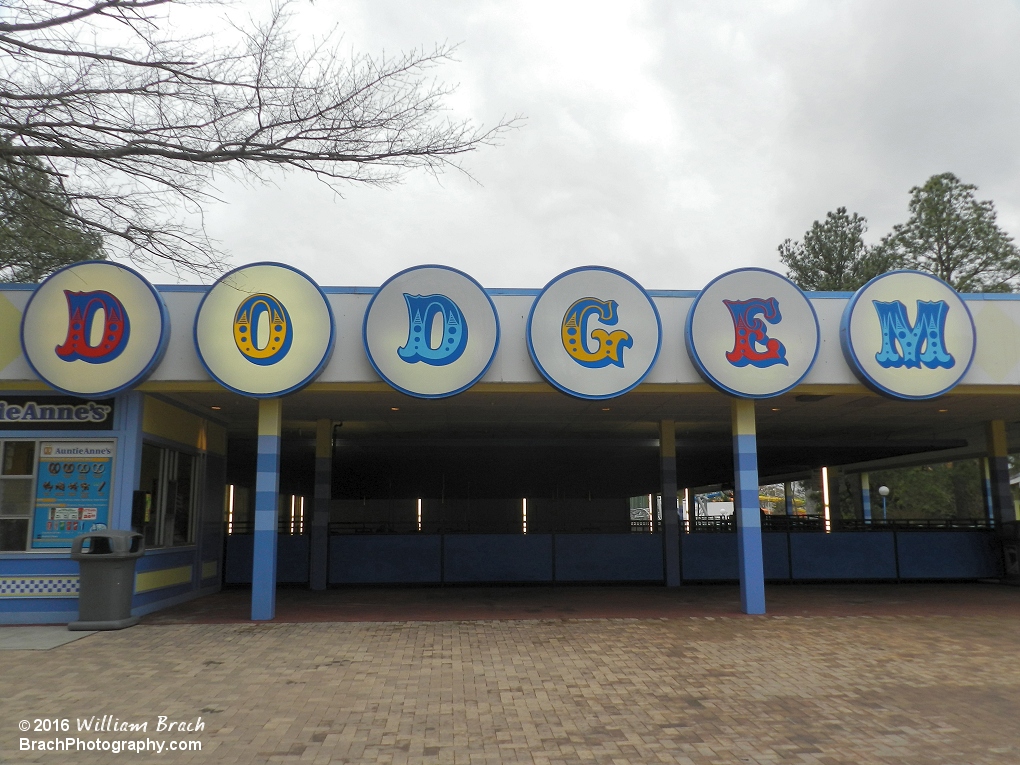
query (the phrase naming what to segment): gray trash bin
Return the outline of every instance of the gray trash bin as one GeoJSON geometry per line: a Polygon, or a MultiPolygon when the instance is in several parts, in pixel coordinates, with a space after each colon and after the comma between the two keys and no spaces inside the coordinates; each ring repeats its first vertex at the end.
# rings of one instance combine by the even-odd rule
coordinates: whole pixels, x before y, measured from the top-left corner
{"type": "Polygon", "coordinates": [[[143,555],[144,545],[142,535],[133,531],[101,530],[80,535],[73,540],[70,558],[79,562],[79,620],[68,624],[68,630],[112,630],[125,628],[137,624],[140,618],[131,616],[131,606],[135,582],[135,567],[137,559],[143,555]]]}

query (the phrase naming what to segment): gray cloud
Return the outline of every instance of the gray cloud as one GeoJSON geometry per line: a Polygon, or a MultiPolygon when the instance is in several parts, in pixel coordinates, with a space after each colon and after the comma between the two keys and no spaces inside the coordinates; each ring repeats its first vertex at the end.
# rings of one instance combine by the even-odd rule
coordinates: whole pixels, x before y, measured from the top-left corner
{"type": "Polygon", "coordinates": [[[907,191],[934,173],[951,170],[995,201],[1006,229],[1020,234],[1020,186],[1018,178],[1020,11],[1013,3],[644,3],[350,2],[303,10],[299,22],[314,30],[332,18],[345,33],[345,44],[369,53],[462,39],[459,60],[436,74],[461,86],[451,103],[453,114],[491,123],[505,114],[523,113],[529,119],[498,148],[484,150],[466,160],[477,182],[453,172],[436,179],[419,175],[392,189],[349,188],[341,199],[312,179],[289,175],[272,187],[224,187],[226,203],[209,209],[209,227],[238,263],[269,258],[293,263],[324,284],[377,284],[406,266],[435,261],[464,269],[488,286],[540,286],[562,270],[588,262],[620,267],[650,288],[697,288],[726,269],[752,265],[779,268],[775,247],[786,237],[799,238],[811,222],[841,204],[868,216],[875,239],[906,216],[907,191]]]}

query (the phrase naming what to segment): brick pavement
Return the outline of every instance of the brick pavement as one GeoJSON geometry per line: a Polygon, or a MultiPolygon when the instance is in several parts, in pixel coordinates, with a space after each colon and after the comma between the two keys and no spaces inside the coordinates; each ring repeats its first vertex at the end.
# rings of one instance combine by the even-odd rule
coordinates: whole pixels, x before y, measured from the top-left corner
{"type": "Polygon", "coordinates": [[[852,616],[690,617],[647,619],[579,619],[238,624],[145,624],[120,632],[96,634],[47,652],[0,652],[0,761],[9,762],[72,763],[142,762],[193,763],[438,763],[474,765],[493,763],[684,763],[688,765],[739,763],[818,765],[881,763],[900,765],[1016,765],[1020,760],[1020,662],[1016,662],[1020,620],[1014,612],[965,616],[852,616]],[[41,716],[74,718],[105,713],[124,720],[155,720],[155,715],[205,720],[201,753],[152,756],[18,752],[16,720],[41,716]]]}

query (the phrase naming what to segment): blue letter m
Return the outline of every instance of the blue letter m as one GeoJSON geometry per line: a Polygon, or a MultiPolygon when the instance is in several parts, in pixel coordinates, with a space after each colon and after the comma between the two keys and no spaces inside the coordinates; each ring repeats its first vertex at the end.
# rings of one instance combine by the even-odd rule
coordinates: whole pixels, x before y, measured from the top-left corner
{"type": "Polygon", "coordinates": [[[955,359],[945,350],[944,333],[948,307],[945,301],[918,301],[916,317],[913,326],[909,322],[905,306],[901,301],[888,302],[872,301],[878,314],[882,335],[882,349],[875,357],[878,364],[885,368],[950,368],[955,365],[955,359]]]}

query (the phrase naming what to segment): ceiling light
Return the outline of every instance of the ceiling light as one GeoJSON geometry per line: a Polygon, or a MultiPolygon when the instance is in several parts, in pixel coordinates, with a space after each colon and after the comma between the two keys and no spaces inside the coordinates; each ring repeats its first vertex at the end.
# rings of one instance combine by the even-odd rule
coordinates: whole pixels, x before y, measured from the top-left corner
{"type": "Polygon", "coordinates": [[[779,412],[780,410],[780,408],[774,407],[770,410],[774,412],[779,412]]]}
{"type": "Polygon", "coordinates": [[[610,408],[608,407],[604,407],[606,408],[602,408],[602,411],[610,411],[610,408]]]}
{"type": "Polygon", "coordinates": [[[943,413],[945,413],[949,411],[948,409],[939,409],[938,412],[943,413]]]}
{"type": "Polygon", "coordinates": [[[391,407],[391,411],[399,411],[399,407],[391,407]]]}
{"type": "Polygon", "coordinates": [[[220,406],[211,406],[210,408],[213,410],[221,410],[222,407],[220,406]]]}

